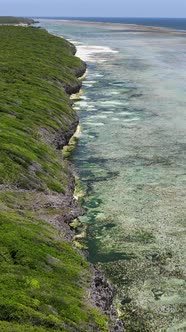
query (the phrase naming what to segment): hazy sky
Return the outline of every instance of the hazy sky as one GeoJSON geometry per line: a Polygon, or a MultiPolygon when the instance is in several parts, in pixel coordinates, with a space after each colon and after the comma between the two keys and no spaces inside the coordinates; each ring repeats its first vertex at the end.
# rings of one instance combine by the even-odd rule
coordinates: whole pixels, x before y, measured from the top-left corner
{"type": "Polygon", "coordinates": [[[186,17],[186,0],[0,0],[0,15],[35,16],[109,16],[113,17],[115,16],[122,17],[186,17]]]}

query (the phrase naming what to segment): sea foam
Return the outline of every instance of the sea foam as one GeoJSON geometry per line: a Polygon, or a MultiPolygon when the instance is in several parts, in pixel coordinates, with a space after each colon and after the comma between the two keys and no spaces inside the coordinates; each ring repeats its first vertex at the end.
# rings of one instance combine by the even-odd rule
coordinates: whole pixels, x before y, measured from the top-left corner
{"type": "MultiPolygon", "coordinates": [[[[95,56],[95,55],[100,54],[112,53],[113,54],[118,53],[118,51],[114,50],[109,47],[103,46],[85,45],[77,45],[77,51],[76,55],[82,59],[82,60],[90,62],[94,62],[98,61],[96,57],[95,56]]],[[[105,59],[100,59],[99,61],[105,61],[105,59]]]]}

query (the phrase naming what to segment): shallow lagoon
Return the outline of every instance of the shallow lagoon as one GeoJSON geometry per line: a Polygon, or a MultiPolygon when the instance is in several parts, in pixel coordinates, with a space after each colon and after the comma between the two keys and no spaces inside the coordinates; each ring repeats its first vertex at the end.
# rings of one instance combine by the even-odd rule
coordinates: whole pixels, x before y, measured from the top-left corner
{"type": "Polygon", "coordinates": [[[184,36],[172,36],[168,34],[114,31],[96,27],[47,22],[41,24],[50,31],[76,41],[79,56],[85,59],[89,65],[86,79],[83,85],[84,96],[74,105],[79,113],[81,125],[81,135],[78,146],[72,158],[87,192],[85,203],[86,215],[80,220],[89,227],[86,242],[89,248],[91,261],[100,264],[118,288],[116,302],[119,310],[124,319],[127,331],[186,331],[186,325],[186,283],[185,279],[186,261],[185,239],[186,231],[186,124],[186,41],[184,36]]]}

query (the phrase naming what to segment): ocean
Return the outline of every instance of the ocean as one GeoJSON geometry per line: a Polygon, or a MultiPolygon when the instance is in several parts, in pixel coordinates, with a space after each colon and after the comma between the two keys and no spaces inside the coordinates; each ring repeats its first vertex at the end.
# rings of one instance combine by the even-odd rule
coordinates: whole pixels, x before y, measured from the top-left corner
{"type": "MultiPolygon", "coordinates": [[[[77,46],[77,55],[86,61],[88,66],[87,74],[83,83],[82,92],[73,106],[79,114],[81,131],[78,145],[73,155],[72,160],[83,186],[87,193],[84,201],[85,215],[81,217],[82,229],[87,231],[86,244],[89,250],[89,260],[102,268],[109,279],[116,285],[118,290],[115,301],[120,316],[124,321],[126,331],[186,331],[185,311],[186,297],[186,224],[186,92],[186,44],[184,35],[132,29],[114,27],[113,21],[109,25],[45,20],[39,24],[50,32],[66,38],[77,46]]],[[[185,29],[186,20],[166,19],[163,26],[179,29],[185,29]]],[[[160,19],[143,19],[142,25],[160,26],[160,19]]],[[[123,19],[128,24],[138,24],[142,19],[123,19]]]]}
{"type": "Polygon", "coordinates": [[[71,20],[72,21],[77,20],[87,22],[93,22],[114,23],[125,24],[140,25],[147,26],[160,27],[176,29],[181,30],[186,30],[186,18],[130,18],[126,18],[120,17],[122,18],[116,17],[52,17],[54,18],[48,17],[44,17],[47,19],[67,20],[71,20]]]}

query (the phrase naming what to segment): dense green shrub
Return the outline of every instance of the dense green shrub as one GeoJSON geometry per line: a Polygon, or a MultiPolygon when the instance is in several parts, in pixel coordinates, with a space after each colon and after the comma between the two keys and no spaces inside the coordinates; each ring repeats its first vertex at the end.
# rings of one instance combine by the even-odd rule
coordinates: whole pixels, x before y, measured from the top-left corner
{"type": "Polygon", "coordinates": [[[0,89],[1,93],[0,104],[0,183],[15,185],[24,189],[38,189],[43,190],[56,188],[57,191],[65,192],[66,181],[65,167],[57,151],[47,144],[57,133],[68,130],[70,126],[76,117],[75,113],[69,105],[68,97],[64,91],[63,87],[67,85],[77,85],[77,79],[74,75],[78,68],[83,66],[80,60],[72,55],[73,46],[62,39],[48,34],[46,31],[35,28],[26,28],[7,26],[0,26],[0,33],[1,46],[0,57],[0,89]]]}

